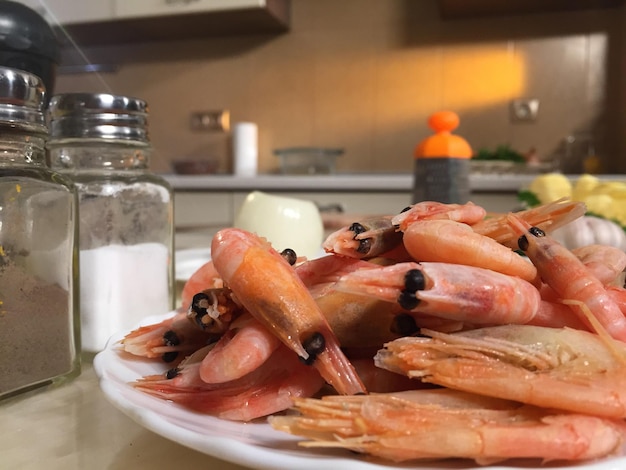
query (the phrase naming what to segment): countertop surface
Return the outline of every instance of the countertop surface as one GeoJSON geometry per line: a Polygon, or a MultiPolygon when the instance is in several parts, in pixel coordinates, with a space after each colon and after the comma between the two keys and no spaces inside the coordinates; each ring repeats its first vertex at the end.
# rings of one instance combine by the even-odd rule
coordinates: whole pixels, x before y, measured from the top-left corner
{"type": "Polygon", "coordinates": [[[27,470],[82,470],[89,469],[128,470],[168,470],[172,468],[214,470],[243,470],[243,467],[214,458],[175,443],[141,427],[108,402],[99,388],[98,380],[91,363],[83,363],[83,371],[79,377],[68,383],[55,388],[38,391],[0,403],[0,451],[1,459],[0,468],[27,470]]]}
{"type": "MultiPolygon", "coordinates": [[[[412,190],[413,174],[379,173],[345,174],[339,173],[330,175],[287,175],[263,174],[253,177],[240,177],[229,174],[199,175],[190,176],[167,174],[161,175],[172,185],[175,190],[190,191],[198,190],[205,191],[246,191],[255,190],[278,191],[323,191],[406,192],[412,190]]],[[[530,184],[537,174],[519,174],[507,173],[497,174],[477,173],[470,175],[470,189],[475,192],[516,192],[530,184]]],[[[599,175],[599,179],[626,180],[626,175],[599,175]]],[[[570,179],[575,179],[578,175],[568,175],[570,179]]]]}

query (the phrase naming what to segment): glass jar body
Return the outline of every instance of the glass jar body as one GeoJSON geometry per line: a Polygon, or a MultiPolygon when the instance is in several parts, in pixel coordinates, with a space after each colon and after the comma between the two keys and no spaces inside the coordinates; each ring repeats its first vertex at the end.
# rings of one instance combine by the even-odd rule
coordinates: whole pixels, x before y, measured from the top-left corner
{"type": "Polygon", "coordinates": [[[44,163],[44,137],[3,127],[0,135],[0,400],[47,385],[61,383],[80,374],[80,332],[78,308],[77,227],[77,194],[70,180],[50,170],[44,163]]]}
{"type": "Polygon", "coordinates": [[[147,145],[110,142],[76,142],[49,143],[49,157],[53,168],[71,178],[77,188],[79,202],[80,264],[80,300],[82,343],[84,351],[95,353],[103,349],[112,334],[132,328],[146,316],[168,312],[174,308],[173,239],[173,195],[169,184],[162,178],[149,172],[147,163],[150,149],[147,145]]]}

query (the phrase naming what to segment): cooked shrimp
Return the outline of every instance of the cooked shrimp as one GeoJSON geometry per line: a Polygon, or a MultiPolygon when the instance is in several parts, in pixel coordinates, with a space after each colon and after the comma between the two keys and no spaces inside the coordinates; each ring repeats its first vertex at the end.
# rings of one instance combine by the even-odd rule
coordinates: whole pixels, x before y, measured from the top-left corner
{"type": "MultiPolygon", "coordinates": [[[[586,205],[582,202],[561,199],[550,203],[538,206],[527,210],[516,212],[516,216],[532,225],[540,228],[546,232],[550,232],[584,215],[586,211],[586,205]]],[[[507,214],[502,214],[497,216],[489,217],[472,225],[472,229],[477,233],[487,236],[512,249],[517,249],[517,236],[507,223],[507,214]]]]}
{"type": "Polygon", "coordinates": [[[149,358],[157,358],[167,363],[172,362],[178,359],[183,359],[185,355],[189,354],[201,348],[207,344],[218,340],[216,335],[204,331],[193,324],[187,317],[186,312],[180,312],[158,323],[139,327],[128,334],[120,341],[123,351],[138,356],[149,358]]]}
{"type": "Polygon", "coordinates": [[[375,356],[376,364],[380,367],[431,383],[451,388],[544,407],[613,418],[626,418],[626,369],[624,364],[626,345],[616,342],[610,347],[597,335],[590,332],[565,328],[559,329],[525,325],[504,325],[448,334],[422,329],[421,333],[430,337],[403,337],[388,343],[375,356]]]}
{"type": "Polygon", "coordinates": [[[212,260],[210,260],[197,269],[184,284],[181,296],[181,310],[188,310],[194,296],[198,293],[207,289],[218,288],[223,287],[223,282],[219,274],[215,268],[212,260]]]}
{"type": "Polygon", "coordinates": [[[222,383],[238,379],[260,367],[281,344],[279,339],[271,333],[254,318],[247,314],[240,317],[231,324],[229,331],[220,338],[202,361],[199,370],[199,375],[204,382],[212,384],[222,383]]]}
{"type": "Polygon", "coordinates": [[[312,296],[294,270],[271,246],[267,241],[251,233],[237,229],[223,229],[215,235],[212,244],[212,253],[214,264],[224,281],[235,294],[247,311],[300,357],[304,361],[315,366],[325,380],[341,394],[350,394],[366,392],[353,367],[340,349],[338,341],[312,296]]]}
{"type": "Polygon", "coordinates": [[[533,283],[537,276],[537,270],[532,264],[509,248],[502,245],[490,238],[476,233],[469,225],[451,220],[429,220],[413,222],[404,233],[404,245],[415,261],[444,262],[462,264],[490,269],[505,274],[516,276],[533,283]]]}
{"type": "Polygon", "coordinates": [[[447,204],[434,201],[423,201],[413,205],[392,218],[392,224],[400,229],[400,231],[405,231],[412,223],[422,220],[451,220],[471,224],[476,223],[484,219],[487,213],[484,208],[471,202],[464,204],[447,204]]]}
{"type": "Polygon", "coordinates": [[[402,242],[402,233],[398,232],[391,221],[392,216],[380,216],[360,220],[338,230],[330,234],[323,243],[324,250],[329,253],[334,253],[353,258],[363,259],[377,256],[401,246],[402,242]]]}
{"type": "Polygon", "coordinates": [[[620,276],[626,268],[626,253],[620,249],[612,246],[594,244],[576,248],[571,250],[574,255],[580,259],[587,269],[601,282],[606,285],[615,283],[617,279],[621,280],[620,276]]]}
{"type": "Polygon", "coordinates": [[[336,283],[336,289],[347,292],[370,296],[389,302],[398,302],[404,309],[444,318],[478,324],[486,324],[525,323],[531,320],[538,310],[540,299],[539,291],[531,284],[517,277],[509,276],[486,269],[447,263],[428,263],[398,263],[394,265],[373,269],[359,270],[344,276],[336,283]]]}
{"type": "Polygon", "coordinates": [[[614,454],[620,450],[624,435],[623,425],[612,420],[579,414],[550,411],[509,401],[482,397],[455,391],[438,389],[348,397],[326,396],[321,399],[308,398],[295,400],[298,415],[269,417],[269,422],[275,429],[311,439],[298,444],[304,447],[343,448],[397,462],[419,459],[469,458],[483,465],[513,458],[536,458],[545,461],[574,461],[594,459],[614,454]]]}
{"type": "Polygon", "coordinates": [[[293,405],[293,399],[297,397],[311,396],[323,386],[324,382],[316,370],[301,363],[296,355],[282,344],[270,358],[252,372],[236,380],[220,384],[208,384],[201,379],[199,372],[200,365],[211,347],[203,348],[190,356],[176,368],[170,370],[160,375],[155,375],[142,378],[133,383],[134,387],[154,396],[177,403],[188,408],[224,419],[248,421],[287,409],[293,405]]]}
{"type": "Polygon", "coordinates": [[[560,297],[564,301],[572,302],[572,308],[577,312],[586,313],[580,309],[587,309],[606,331],[613,337],[626,342],[626,318],[619,307],[607,293],[605,288],[597,278],[590,274],[588,270],[578,258],[569,250],[547,235],[540,229],[531,226],[514,215],[510,213],[508,220],[511,227],[520,237],[518,242],[519,248],[523,250],[536,266],[541,277],[560,297]]]}

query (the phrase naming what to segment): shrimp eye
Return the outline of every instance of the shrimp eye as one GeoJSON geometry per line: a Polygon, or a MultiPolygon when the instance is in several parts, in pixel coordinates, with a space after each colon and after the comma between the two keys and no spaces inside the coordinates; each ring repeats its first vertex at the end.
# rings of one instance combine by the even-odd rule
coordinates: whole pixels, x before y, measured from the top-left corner
{"type": "Polygon", "coordinates": [[[526,235],[523,235],[519,237],[518,241],[518,245],[520,249],[520,250],[525,251],[528,249],[529,245],[528,239],[527,239],[526,235]]]}
{"type": "MultiPolygon", "coordinates": [[[[163,340],[164,346],[176,346],[180,345],[180,340],[177,334],[172,330],[167,330],[163,335],[163,340]]],[[[178,356],[178,351],[169,351],[162,354],[161,359],[166,363],[174,361],[178,356]]]]}
{"type": "Polygon", "coordinates": [[[297,259],[297,255],[296,253],[293,249],[287,248],[281,252],[281,256],[292,266],[296,264],[297,259]]]}
{"type": "Polygon", "coordinates": [[[359,245],[356,251],[359,253],[366,254],[370,252],[372,241],[369,237],[365,239],[359,240],[359,245]]]}
{"type": "Polygon", "coordinates": [[[321,333],[317,332],[312,334],[309,338],[303,341],[303,346],[305,350],[309,355],[308,359],[300,358],[306,365],[311,365],[315,360],[318,354],[324,350],[325,346],[325,338],[321,333]]]}
{"type": "Polygon", "coordinates": [[[390,332],[403,336],[409,336],[419,331],[419,328],[416,323],[414,317],[408,314],[397,314],[394,318],[390,328],[390,332]]]}
{"type": "Polygon", "coordinates": [[[179,375],[180,371],[181,370],[177,367],[176,367],[167,371],[165,374],[166,379],[172,379],[179,375]]]}
{"type": "Polygon", "coordinates": [[[529,230],[530,233],[537,238],[543,237],[547,234],[541,229],[533,226],[529,230]]]}
{"type": "Polygon", "coordinates": [[[425,289],[425,279],[422,271],[418,269],[412,269],[406,272],[404,280],[405,285],[404,286],[406,291],[410,292],[414,292],[425,289]]]}
{"type": "Polygon", "coordinates": [[[405,310],[413,310],[420,303],[420,299],[416,298],[415,292],[411,292],[404,290],[400,292],[397,300],[398,304],[405,310]]]}
{"type": "Polygon", "coordinates": [[[352,223],[348,229],[350,231],[354,232],[355,234],[355,236],[366,231],[366,228],[361,224],[357,222],[353,223],[352,223]]]}

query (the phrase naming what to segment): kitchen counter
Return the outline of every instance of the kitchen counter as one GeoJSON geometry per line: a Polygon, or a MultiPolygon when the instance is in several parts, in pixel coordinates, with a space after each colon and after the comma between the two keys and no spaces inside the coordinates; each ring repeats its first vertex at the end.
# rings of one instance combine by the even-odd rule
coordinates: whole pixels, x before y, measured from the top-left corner
{"type": "MultiPolygon", "coordinates": [[[[232,191],[230,190],[243,191],[257,190],[278,191],[355,191],[406,192],[412,190],[413,174],[382,174],[358,174],[308,175],[261,175],[245,178],[227,174],[187,176],[166,174],[162,176],[177,190],[232,191]]],[[[470,186],[473,191],[515,191],[532,180],[536,175],[491,175],[477,174],[470,177],[470,186]]]]}
{"type": "Polygon", "coordinates": [[[101,469],[116,470],[164,470],[174,468],[192,468],[208,470],[243,470],[243,467],[214,458],[175,443],[141,427],[109,403],[101,392],[91,363],[83,363],[83,371],[77,379],[65,385],[0,402],[0,453],[2,460],[0,467],[8,469],[33,470],[45,469],[54,470],[97,470],[101,469]]]}
{"type": "MultiPolygon", "coordinates": [[[[412,190],[413,174],[382,173],[378,174],[370,173],[357,174],[339,173],[331,175],[285,175],[265,174],[254,177],[239,177],[228,174],[202,175],[187,176],[167,174],[163,175],[176,191],[247,191],[253,190],[278,191],[346,191],[354,192],[358,191],[375,192],[406,192],[412,190]]],[[[534,174],[483,174],[478,173],[470,175],[470,187],[473,192],[515,192],[529,184],[538,175],[534,174]]],[[[599,175],[599,179],[626,180],[626,175],[599,175]]],[[[575,179],[578,175],[568,175],[571,179],[575,179]]]]}

